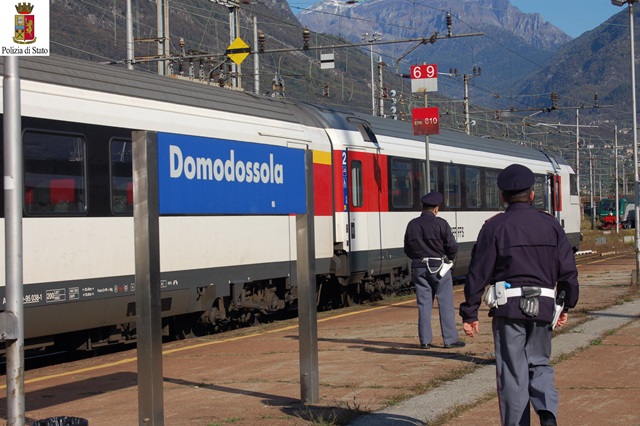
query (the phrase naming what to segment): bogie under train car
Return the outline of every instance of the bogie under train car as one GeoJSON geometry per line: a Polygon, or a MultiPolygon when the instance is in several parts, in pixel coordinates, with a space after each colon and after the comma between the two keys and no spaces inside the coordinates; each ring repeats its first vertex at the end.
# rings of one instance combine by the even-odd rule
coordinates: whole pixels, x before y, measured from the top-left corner
{"type": "MultiPolygon", "coordinates": [[[[193,179],[199,170],[190,149],[212,152],[206,190],[181,197],[178,206],[197,196],[220,209],[214,214],[163,214],[160,218],[160,252],[163,329],[166,335],[176,338],[221,329],[236,321],[251,323],[258,316],[296,307],[296,218],[285,206],[301,198],[294,181],[305,179],[279,160],[311,149],[313,159],[315,247],[318,305],[343,306],[371,296],[382,297],[411,287],[409,264],[402,250],[405,225],[421,211],[420,196],[426,193],[425,138],[413,135],[410,123],[241,92],[54,56],[20,59],[22,134],[24,178],[23,242],[25,339],[27,348],[57,345],[67,348],[87,349],[135,340],[135,307],[132,142],[133,131],[155,132],[169,142],[161,168],[175,177],[193,179]],[[264,199],[274,188],[281,191],[271,199],[264,199]]],[[[446,130],[430,138],[430,187],[445,194],[441,214],[451,225],[460,247],[453,275],[464,276],[475,239],[484,221],[503,209],[496,184],[497,172],[513,162],[525,164],[536,174],[536,207],[555,216],[563,225],[576,251],[579,243],[579,203],[574,172],[563,159],[529,148],[446,130]]],[[[2,269],[0,293],[4,296],[5,275],[2,269]]]]}

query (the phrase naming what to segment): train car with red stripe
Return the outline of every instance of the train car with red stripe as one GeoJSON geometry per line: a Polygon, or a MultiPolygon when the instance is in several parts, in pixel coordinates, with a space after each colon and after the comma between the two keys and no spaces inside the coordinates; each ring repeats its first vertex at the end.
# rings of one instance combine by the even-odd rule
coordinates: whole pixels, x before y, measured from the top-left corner
{"type": "MultiPolygon", "coordinates": [[[[385,297],[411,288],[408,261],[402,250],[405,225],[421,211],[420,198],[426,191],[425,138],[414,136],[408,123],[299,102],[272,98],[66,58],[20,58],[22,148],[24,157],[23,256],[25,347],[57,347],[87,349],[135,340],[135,270],[133,209],[136,205],[133,187],[132,134],[143,131],[157,135],[159,180],[167,191],[160,194],[160,254],[163,331],[171,339],[211,332],[297,307],[296,261],[296,213],[313,214],[318,307],[340,307],[373,297],[385,297]],[[305,212],[305,169],[302,159],[312,157],[313,212],[305,212]]],[[[503,209],[495,183],[498,171],[514,162],[525,164],[536,173],[536,206],[554,215],[563,225],[576,249],[579,243],[579,204],[573,170],[561,159],[534,149],[451,131],[430,138],[430,183],[446,197],[440,214],[451,224],[461,248],[454,275],[464,277],[473,243],[483,222],[503,209]]],[[[4,296],[4,269],[0,279],[0,293],[4,296]]]]}

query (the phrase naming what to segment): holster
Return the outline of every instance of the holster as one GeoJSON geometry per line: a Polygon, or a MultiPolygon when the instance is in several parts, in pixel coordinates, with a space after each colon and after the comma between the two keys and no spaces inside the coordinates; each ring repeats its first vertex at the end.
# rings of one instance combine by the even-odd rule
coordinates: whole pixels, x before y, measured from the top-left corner
{"type": "Polygon", "coordinates": [[[530,317],[536,317],[539,312],[539,302],[538,298],[541,294],[541,288],[536,286],[522,286],[522,294],[520,300],[520,307],[524,314],[530,317]]]}
{"type": "Polygon", "coordinates": [[[507,303],[506,289],[510,287],[510,284],[504,281],[500,281],[490,285],[487,289],[484,296],[484,301],[486,305],[490,308],[496,308],[507,303]]]}

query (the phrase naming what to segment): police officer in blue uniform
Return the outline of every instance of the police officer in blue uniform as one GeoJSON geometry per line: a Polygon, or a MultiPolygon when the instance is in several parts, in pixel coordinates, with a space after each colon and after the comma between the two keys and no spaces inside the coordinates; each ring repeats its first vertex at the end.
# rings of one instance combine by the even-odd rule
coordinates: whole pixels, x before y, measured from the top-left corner
{"type": "Polygon", "coordinates": [[[426,349],[431,347],[433,336],[431,325],[431,318],[434,299],[437,297],[440,323],[445,349],[465,347],[465,343],[458,339],[458,332],[455,326],[455,308],[453,300],[453,283],[451,272],[448,268],[455,258],[458,248],[449,224],[442,218],[437,217],[439,206],[443,200],[443,196],[438,192],[433,191],[422,197],[423,212],[420,216],[410,221],[406,229],[404,240],[404,252],[412,261],[412,276],[415,287],[419,313],[418,324],[420,347],[426,349]]]}
{"type": "Polygon", "coordinates": [[[493,284],[484,300],[496,302],[490,310],[496,357],[497,386],[502,425],[530,425],[530,404],[540,418],[541,426],[557,425],[558,393],[554,385],[554,372],[549,360],[551,354],[552,328],[557,294],[564,294],[564,308],[555,326],[562,326],[568,319],[567,309],[575,307],[579,294],[578,275],[573,251],[559,222],[552,215],[535,210],[531,204],[534,198],[533,186],[536,179],[531,170],[519,164],[512,164],[499,173],[497,181],[503,201],[508,204],[506,211],[486,221],[480,232],[474,248],[464,291],[466,300],[459,306],[464,331],[471,338],[479,332],[478,311],[487,285],[493,284]],[[498,292],[488,293],[497,288],[498,292]]]}

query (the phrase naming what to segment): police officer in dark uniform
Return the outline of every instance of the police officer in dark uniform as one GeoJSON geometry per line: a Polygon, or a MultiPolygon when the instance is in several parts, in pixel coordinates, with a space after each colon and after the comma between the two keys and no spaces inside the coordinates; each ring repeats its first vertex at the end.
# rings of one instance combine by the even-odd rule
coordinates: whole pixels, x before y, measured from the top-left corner
{"type": "Polygon", "coordinates": [[[486,221],[480,232],[474,248],[464,291],[466,300],[459,306],[465,333],[472,338],[479,332],[478,309],[487,285],[494,284],[485,295],[485,302],[494,302],[490,311],[496,355],[497,385],[502,425],[530,425],[530,403],[538,415],[542,426],[555,426],[558,409],[558,394],[554,384],[554,372],[549,360],[551,353],[552,328],[557,295],[564,294],[564,310],[555,325],[562,326],[568,319],[567,309],[575,307],[579,296],[578,275],[573,251],[559,222],[552,215],[535,210],[531,204],[534,198],[533,186],[535,179],[531,169],[514,163],[498,174],[497,183],[503,199],[508,205],[506,211],[486,221]]]}
{"type": "Polygon", "coordinates": [[[404,239],[404,252],[412,261],[412,276],[416,291],[416,295],[419,312],[418,327],[420,347],[426,349],[431,347],[433,335],[431,325],[431,317],[434,298],[438,301],[440,324],[445,348],[457,348],[465,346],[464,342],[458,340],[458,332],[455,326],[455,309],[453,299],[453,281],[449,268],[457,253],[457,245],[449,224],[443,219],[437,217],[439,206],[443,200],[443,195],[435,191],[427,194],[421,198],[423,209],[422,215],[410,221],[407,227],[404,239]]]}

